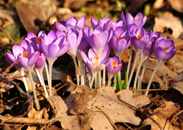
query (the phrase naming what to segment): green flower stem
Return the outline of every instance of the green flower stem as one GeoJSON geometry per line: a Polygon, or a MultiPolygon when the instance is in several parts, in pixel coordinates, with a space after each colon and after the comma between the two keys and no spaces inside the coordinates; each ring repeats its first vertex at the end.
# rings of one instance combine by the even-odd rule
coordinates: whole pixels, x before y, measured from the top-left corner
{"type": "Polygon", "coordinates": [[[103,80],[102,85],[103,83],[102,87],[105,87],[105,83],[106,75],[106,66],[103,70],[103,80]]]}
{"type": "Polygon", "coordinates": [[[38,110],[40,110],[40,107],[39,102],[37,98],[36,91],[33,81],[31,73],[31,69],[30,68],[28,75],[29,73],[29,76],[31,83],[34,97],[36,108],[38,110]]]}
{"type": "Polygon", "coordinates": [[[129,75],[129,72],[131,63],[132,57],[132,47],[131,45],[130,51],[130,55],[128,64],[127,69],[127,83],[128,81],[129,76],[128,78],[129,75]]]}
{"type": "Polygon", "coordinates": [[[27,83],[24,73],[24,69],[22,67],[20,70],[20,74],[21,74],[23,82],[25,86],[26,92],[28,92],[28,90],[29,92],[27,83]]]}
{"type": "Polygon", "coordinates": [[[78,68],[76,60],[76,57],[73,56],[72,58],[73,58],[75,68],[76,72],[77,87],[78,85],[79,87],[79,77],[78,68]]]}
{"type": "MultiPolygon", "coordinates": [[[[163,61],[159,62],[158,62],[155,67],[150,79],[150,80],[146,89],[149,90],[153,79],[156,72],[159,66],[162,62],[163,61]]],[[[149,91],[146,91],[145,94],[147,96],[149,91]]]]}
{"type": "Polygon", "coordinates": [[[43,89],[45,93],[45,97],[48,98],[49,98],[49,96],[45,85],[42,72],[43,72],[43,71],[42,67],[41,69],[36,69],[36,72],[40,81],[42,86],[43,86],[43,89]]]}
{"type": "Polygon", "coordinates": [[[141,75],[139,78],[138,87],[137,89],[139,90],[142,89],[142,81],[145,71],[146,66],[149,59],[149,56],[145,61],[141,75]]]}
{"type": "Polygon", "coordinates": [[[135,68],[138,57],[140,53],[140,51],[138,51],[137,53],[136,51],[135,58],[132,69],[130,75],[127,86],[127,88],[128,90],[131,82],[131,81],[135,68]]]}

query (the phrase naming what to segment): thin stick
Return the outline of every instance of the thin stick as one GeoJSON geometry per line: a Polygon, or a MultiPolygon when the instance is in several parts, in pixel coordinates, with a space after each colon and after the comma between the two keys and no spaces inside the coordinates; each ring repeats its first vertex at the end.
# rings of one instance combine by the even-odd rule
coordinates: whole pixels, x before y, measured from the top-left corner
{"type": "Polygon", "coordinates": [[[127,88],[125,89],[129,89],[130,83],[135,69],[136,64],[138,57],[138,56],[140,53],[140,51],[138,51],[137,53],[136,51],[135,58],[132,69],[130,75],[129,80],[127,84],[127,88]]]}
{"type": "MultiPolygon", "coordinates": [[[[162,62],[158,62],[160,63],[157,63],[151,76],[150,80],[146,89],[150,89],[150,86],[154,77],[155,74],[159,66],[162,62]]],[[[145,94],[147,96],[149,91],[146,91],[145,94]]]]}
{"type": "Polygon", "coordinates": [[[76,59],[76,57],[72,57],[74,62],[76,73],[77,86],[79,86],[79,76],[77,64],[76,59]]]}
{"type": "Polygon", "coordinates": [[[28,75],[29,73],[29,76],[31,83],[34,97],[36,108],[38,110],[40,110],[40,107],[39,102],[37,98],[36,91],[33,81],[31,71],[30,69],[28,75]]]}
{"type": "Polygon", "coordinates": [[[149,56],[145,61],[141,75],[139,78],[138,89],[142,89],[142,81],[145,71],[146,66],[149,59],[149,56]]]}
{"type": "Polygon", "coordinates": [[[129,79],[128,75],[129,77],[129,72],[131,63],[132,57],[132,47],[131,45],[130,51],[130,55],[128,64],[127,69],[127,84],[128,82],[128,77],[129,79]]]}
{"type": "Polygon", "coordinates": [[[106,72],[106,66],[103,70],[103,83],[102,81],[103,86],[101,87],[105,87],[104,84],[105,84],[106,72]]]}
{"type": "Polygon", "coordinates": [[[97,89],[98,85],[98,73],[96,77],[95,75],[95,81],[94,79],[95,84],[94,82],[94,88],[97,89]]]}
{"type": "Polygon", "coordinates": [[[42,72],[43,72],[43,69],[36,69],[36,72],[40,81],[42,86],[43,86],[43,89],[45,93],[45,97],[48,98],[49,98],[49,96],[45,85],[42,72]]]}
{"type": "MultiPolygon", "coordinates": [[[[92,76],[92,78],[90,82],[90,88],[92,88],[93,82],[97,74],[98,73],[93,73],[92,76]]],[[[95,87],[95,89],[96,89],[96,88],[95,87]]]]}
{"type": "Polygon", "coordinates": [[[49,94],[51,98],[52,95],[52,73],[53,61],[50,61],[49,64],[49,84],[50,82],[49,89],[49,94]]]}
{"type": "Polygon", "coordinates": [[[115,74],[114,76],[114,80],[115,86],[114,84],[114,89],[116,89],[117,82],[116,78],[117,78],[115,74]]]}

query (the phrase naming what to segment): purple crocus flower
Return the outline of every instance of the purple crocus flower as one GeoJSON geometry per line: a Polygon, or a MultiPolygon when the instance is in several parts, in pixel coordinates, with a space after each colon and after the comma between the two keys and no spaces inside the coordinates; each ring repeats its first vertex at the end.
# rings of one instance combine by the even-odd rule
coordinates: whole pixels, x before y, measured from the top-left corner
{"type": "Polygon", "coordinates": [[[96,54],[100,56],[100,55],[103,51],[106,46],[110,40],[112,36],[112,28],[108,31],[99,31],[96,29],[100,27],[97,27],[94,31],[85,26],[84,29],[84,35],[86,39],[90,45],[96,53],[96,54]]]}
{"type": "Polygon", "coordinates": [[[39,52],[39,56],[37,62],[36,62],[34,67],[37,69],[39,69],[42,68],[40,69],[44,68],[46,62],[46,58],[44,54],[39,52]]]}
{"type": "Polygon", "coordinates": [[[108,78],[111,79],[112,79],[112,77],[118,73],[121,69],[122,68],[122,64],[119,59],[119,57],[115,56],[111,58],[109,58],[109,61],[106,67],[108,74],[108,78]]]}
{"type": "Polygon", "coordinates": [[[158,61],[160,62],[162,61],[166,61],[173,57],[176,53],[176,51],[173,40],[168,40],[168,41],[163,38],[160,37],[160,38],[156,40],[154,47],[154,52],[158,61]],[[159,40],[160,39],[162,40],[159,40]]]}
{"type": "Polygon", "coordinates": [[[37,60],[39,56],[39,52],[35,52],[33,48],[30,44],[25,46],[24,46],[25,44],[23,43],[26,43],[25,40],[23,40],[21,46],[19,45],[14,45],[12,49],[13,53],[13,54],[10,53],[6,53],[5,56],[7,60],[10,64],[15,62],[18,61],[19,61],[15,66],[18,70],[22,67],[27,70],[28,70],[34,66],[37,61],[37,60]]]}
{"type": "Polygon", "coordinates": [[[41,47],[42,51],[46,57],[48,61],[49,62],[53,62],[60,56],[66,53],[68,50],[70,46],[70,45],[67,41],[63,40],[66,38],[64,37],[58,37],[54,31],[51,31],[47,34],[49,35],[44,35],[42,38],[41,43],[41,47]]]}
{"type": "Polygon", "coordinates": [[[83,16],[77,21],[78,20],[74,17],[71,17],[66,20],[67,21],[62,21],[59,23],[60,22],[55,22],[54,24],[56,29],[59,30],[64,31],[62,32],[68,33],[71,28],[77,31],[78,32],[82,29],[84,28],[85,22],[85,17],[83,16]]]}
{"type": "Polygon", "coordinates": [[[95,75],[100,71],[104,69],[107,63],[106,59],[107,59],[108,56],[110,51],[108,47],[106,45],[106,47],[103,51],[100,56],[98,55],[97,54],[94,50],[95,49],[90,48],[92,49],[89,49],[88,53],[88,57],[83,51],[81,51],[81,55],[83,60],[86,64],[90,71],[91,71],[92,75],[95,75]]]}
{"type": "Polygon", "coordinates": [[[126,29],[130,30],[130,29],[133,24],[137,25],[138,28],[142,28],[145,23],[147,19],[147,16],[142,17],[144,16],[143,15],[140,11],[133,19],[133,16],[129,13],[126,14],[126,20],[124,14],[123,15],[123,11],[121,14],[121,18],[120,18],[123,22],[124,25],[126,29]]]}
{"type": "Polygon", "coordinates": [[[99,19],[98,22],[96,21],[94,17],[92,17],[91,20],[91,24],[94,30],[97,29],[105,31],[105,30],[109,31],[111,27],[114,31],[116,28],[117,27],[122,27],[123,26],[123,22],[124,21],[120,20],[116,22],[113,22],[115,21],[108,19],[110,18],[105,17],[104,19],[99,19]]]}
{"type": "Polygon", "coordinates": [[[113,49],[114,52],[116,56],[121,57],[122,53],[131,45],[131,41],[130,34],[128,30],[127,31],[123,31],[125,30],[121,27],[117,27],[114,31],[114,32],[109,44],[110,48],[113,49]]]}

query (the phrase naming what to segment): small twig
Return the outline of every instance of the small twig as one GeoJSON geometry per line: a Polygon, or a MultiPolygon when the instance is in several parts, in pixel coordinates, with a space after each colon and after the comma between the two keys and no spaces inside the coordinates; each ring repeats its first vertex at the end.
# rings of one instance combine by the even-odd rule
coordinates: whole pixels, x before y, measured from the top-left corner
{"type": "Polygon", "coordinates": [[[10,117],[0,116],[0,120],[1,124],[6,123],[18,123],[23,124],[21,123],[35,124],[45,124],[46,120],[47,121],[49,120],[36,118],[31,118],[17,117],[10,117]]]}
{"type": "Polygon", "coordinates": [[[115,123],[113,123],[113,122],[109,116],[102,110],[103,109],[97,106],[95,107],[98,108],[107,118],[111,124],[114,128],[116,130],[118,130],[117,125],[116,127],[115,123]]]}
{"type": "MultiPolygon", "coordinates": [[[[121,97],[117,96],[118,100],[122,102],[128,106],[129,106],[129,108],[133,109],[135,112],[137,110],[141,112],[142,114],[142,111],[138,108],[137,108],[130,104],[126,102],[119,98],[121,97]]],[[[160,130],[164,130],[163,129],[160,125],[160,124],[147,114],[145,115],[147,116],[156,124],[157,124],[160,129],[160,130]]]]}

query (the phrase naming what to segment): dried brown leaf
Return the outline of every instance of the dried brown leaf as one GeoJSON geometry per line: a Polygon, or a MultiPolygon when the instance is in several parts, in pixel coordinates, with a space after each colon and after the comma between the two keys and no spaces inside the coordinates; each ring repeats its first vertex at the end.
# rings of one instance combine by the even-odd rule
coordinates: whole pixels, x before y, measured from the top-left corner
{"type": "Polygon", "coordinates": [[[168,0],[168,1],[173,9],[181,13],[183,13],[183,0],[168,0]]]}
{"type": "Polygon", "coordinates": [[[170,28],[172,31],[172,35],[174,38],[178,38],[181,34],[183,31],[182,23],[181,22],[179,18],[174,16],[173,15],[171,12],[166,12],[164,13],[158,17],[155,17],[155,24],[153,28],[153,31],[156,32],[156,31],[161,32],[163,33],[165,28],[168,28],[166,29],[170,28]]]}
{"type": "Polygon", "coordinates": [[[165,101],[164,103],[166,104],[161,107],[157,107],[159,108],[155,109],[153,115],[151,117],[152,119],[148,118],[143,122],[143,126],[150,125],[151,125],[151,130],[158,130],[160,129],[158,125],[151,120],[153,119],[161,126],[162,130],[164,127],[164,130],[177,130],[181,129],[177,127],[172,125],[170,122],[170,117],[177,111],[178,107],[176,104],[171,101],[165,101]]]}

